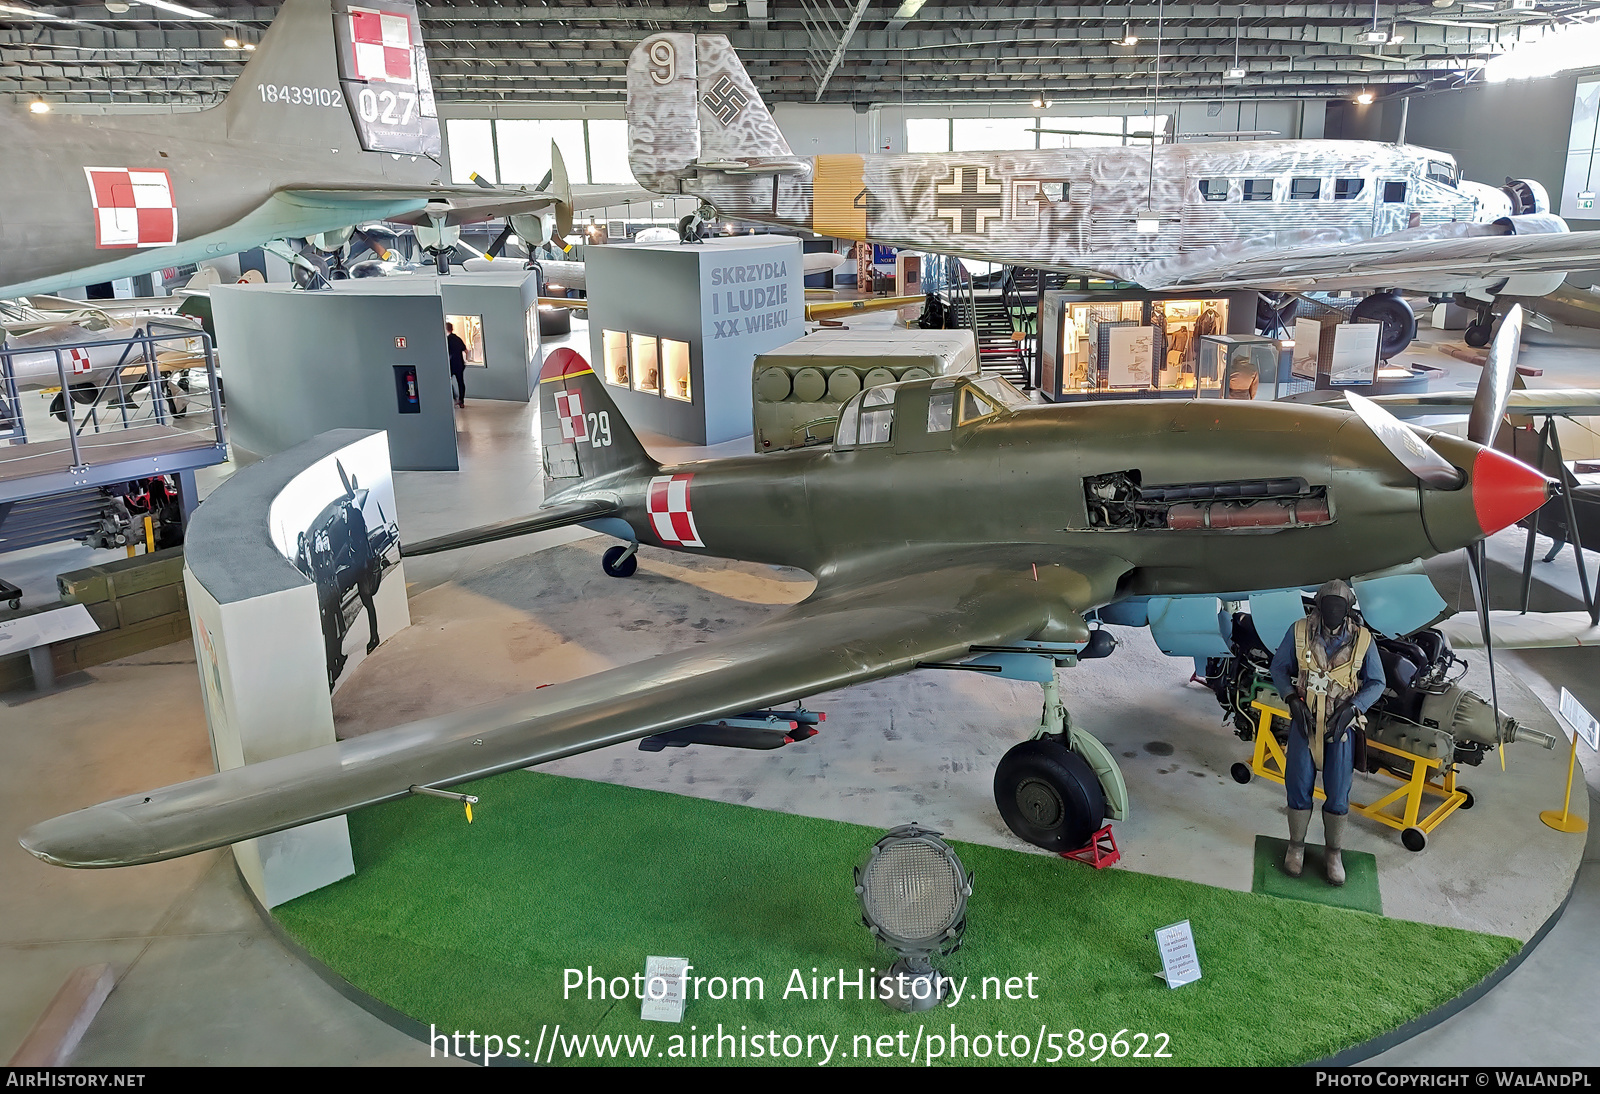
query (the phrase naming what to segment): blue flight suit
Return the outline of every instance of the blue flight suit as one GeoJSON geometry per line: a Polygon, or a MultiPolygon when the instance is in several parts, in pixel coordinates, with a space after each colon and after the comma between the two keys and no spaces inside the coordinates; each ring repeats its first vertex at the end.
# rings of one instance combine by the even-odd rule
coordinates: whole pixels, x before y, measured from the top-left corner
{"type": "MultiPolygon", "coordinates": [[[[1288,807],[1292,810],[1309,810],[1313,808],[1316,770],[1307,737],[1316,728],[1301,726],[1297,719],[1291,727],[1286,753],[1285,780],[1288,807]]],[[[1323,771],[1324,813],[1344,816],[1348,811],[1353,771],[1352,736],[1347,732],[1336,742],[1324,744],[1323,771]]],[[[1364,715],[1381,696],[1387,683],[1376,641],[1369,643],[1365,659],[1357,674],[1360,686],[1351,700],[1364,715]]],[[[1287,697],[1294,688],[1299,675],[1293,627],[1286,634],[1271,663],[1271,676],[1280,696],[1287,697]]],[[[1317,641],[1317,627],[1313,623],[1311,641],[1317,641]]]]}

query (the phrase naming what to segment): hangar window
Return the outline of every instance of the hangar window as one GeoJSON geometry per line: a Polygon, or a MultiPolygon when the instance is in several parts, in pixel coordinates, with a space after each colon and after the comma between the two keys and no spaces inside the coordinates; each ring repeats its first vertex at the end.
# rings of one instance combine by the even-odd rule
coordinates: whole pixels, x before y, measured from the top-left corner
{"type": "Polygon", "coordinates": [[[1320,197],[1320,179],[1298,177],[1291,180],[1290,196],[1291,200],[1314,200],[1320,197]]]}
{"type": "Polygon", "coordinates": [[[1248,202],[1253,201],[1272,201],[1274,180],[1268,178],[1248,179],[1243,182],[1243,200],[1248,202]]]}
{"type": "Polygon", "coordinates": [[[1210,202],[1226,201],[1229,193],[1229,180],[1224,178],[1199,179],[1199,189],[1203,200],[1210,202]]]}
{"type": "Polygon", "coordinates": [[[1406,181],[1389,181],[1384,183],[1383,201],[1387,203],[1397,203],[1406,201],[1407,185],[1406,181]]]}
{"type": "Polygon", "coordinates": [[[1350,200],[1358,198],[1364,190],[1364,179],[1358,178],[1340,178],[1335,180],[1334,195],[1335,200],[1350,200]]]}

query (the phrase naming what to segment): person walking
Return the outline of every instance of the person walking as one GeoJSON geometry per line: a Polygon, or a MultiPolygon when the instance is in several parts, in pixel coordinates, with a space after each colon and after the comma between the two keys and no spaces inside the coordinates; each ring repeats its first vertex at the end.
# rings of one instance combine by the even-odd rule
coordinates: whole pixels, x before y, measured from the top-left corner
{"type": "Polygon", "coordinates": [[[453,331],[453,324],[446,322],[448,359],[455,392],[455,406],[464,409],[465,387],[464,375],[468,348],[464,340],[453,331]]]}

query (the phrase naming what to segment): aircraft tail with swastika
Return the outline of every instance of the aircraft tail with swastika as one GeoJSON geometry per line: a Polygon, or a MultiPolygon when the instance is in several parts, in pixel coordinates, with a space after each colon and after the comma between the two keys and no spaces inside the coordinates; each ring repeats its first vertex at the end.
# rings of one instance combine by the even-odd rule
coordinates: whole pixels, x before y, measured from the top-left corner
{"type": "Polygon", "coordinates": [[[541,371],[539,389],[542,451],[547,482],[546,501],[576,487],[592,487],[597,481],[613,478],[619,482],[641,475],[653,475],[660,467],[646,452],[616,406],[593,368],[576,352],[562,346],[547,355],[541,371]]]}
{"type": "Polygon", "coordinates": [[[630,168],[641,186],[658,193],[679,192],[678,180],[697,169],[717,164],[793,156],[791,150],[725,35],[661,33],[641,41],[631,53],[627,71],[627,110],[630,168]]]}

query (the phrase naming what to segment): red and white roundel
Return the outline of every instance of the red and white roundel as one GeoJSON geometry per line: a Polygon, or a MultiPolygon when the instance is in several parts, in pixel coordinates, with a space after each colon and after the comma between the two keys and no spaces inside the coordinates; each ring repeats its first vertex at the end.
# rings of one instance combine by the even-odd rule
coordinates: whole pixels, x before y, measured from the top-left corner
{"type": "Polygon", "coordinates": [[[89,373],[92,369],[92,364],[88,350],[83,348],[75,347],[68,350],[70,370],[75,375],[89,373]]]}
{"type": "Polygon", "coordinates": [[[588,439],[580,393],[576,391],[566,392],[555,393],[555,402],[562,440],[569,443],[588,439]]]}
{"type": "Polygon", "coordinates": [[[647,492],[647,511],[653,530],[664,546],[705,547],[698,534],[690,502],[690,483],[694,474],[669,475],[651,478],[647,492]]]}
{"type": "Polygon", "coordinates": [[[412,84],[416,82],[413,67],[409,21],[406,14],[351,6],[349,12],[355,77],[363,80],[412,84]]]}
{"type": "Polygon", "coordinates": [[[167,170],[85,167],[96,222],[97,248],[142,248],[177,244],[177,209],[170,177],[167,170]]]}

